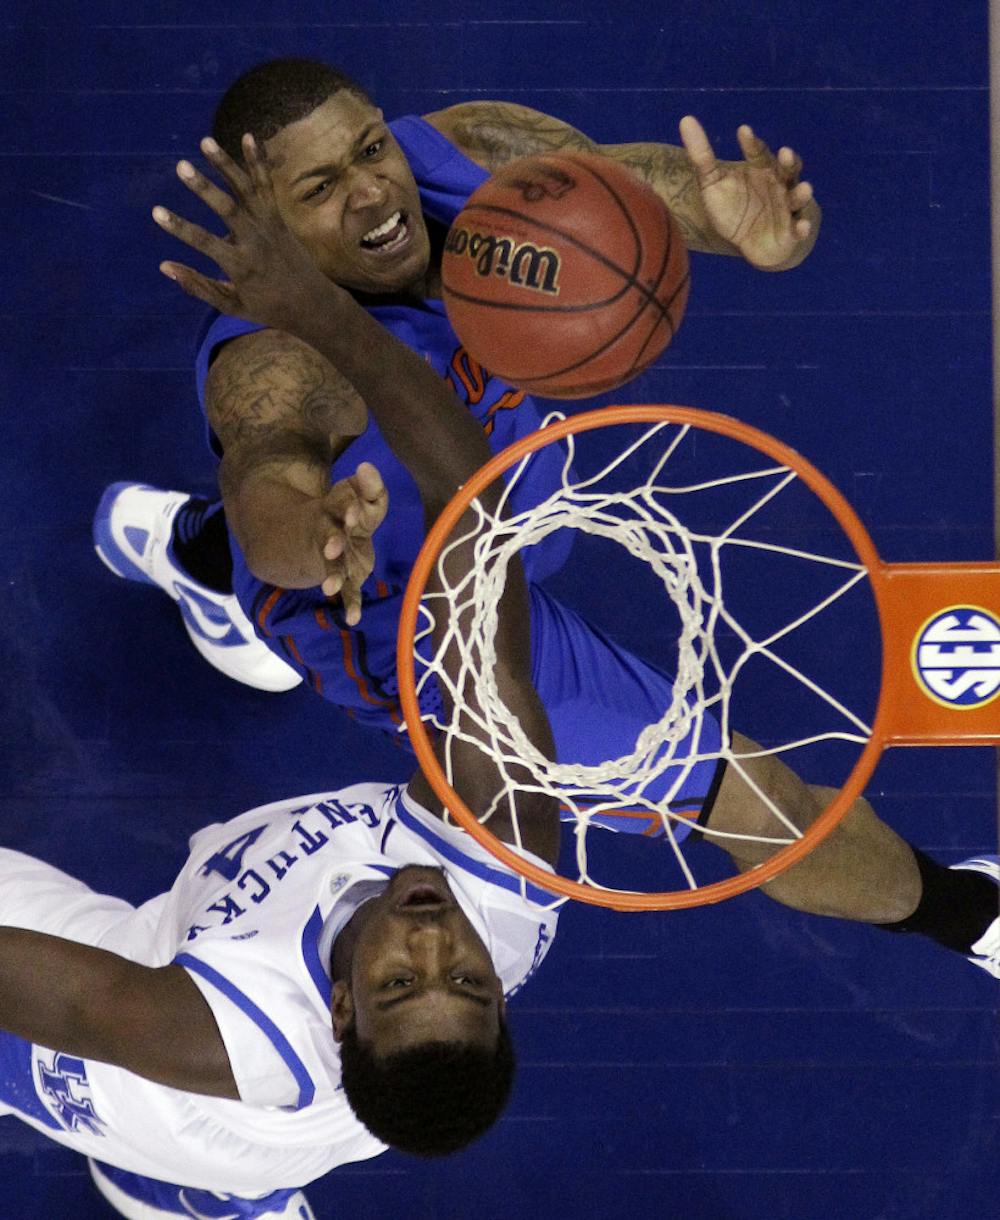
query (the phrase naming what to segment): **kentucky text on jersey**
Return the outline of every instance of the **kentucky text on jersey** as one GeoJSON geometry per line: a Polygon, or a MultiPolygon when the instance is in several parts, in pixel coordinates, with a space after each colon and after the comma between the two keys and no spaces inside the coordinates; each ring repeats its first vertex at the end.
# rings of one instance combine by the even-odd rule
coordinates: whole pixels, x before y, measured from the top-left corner
{"type": "Polygon", "coordinates": [[[187,942],[195,940],[203,932],[233,923],[255,907],[260,907],[302,857],[312,857],[330,845],[331,833],[345,826],[359,822],[371,829],[378,827],[379,819],[372,806],[363,803],[348,805],[331,799],[287,810],[284,816],[288,819],[287,845],[252,866],[243,867],[244,858],[264,832],[272,825],[270,820],[263,821],[260,826],[244,833],[208,858],[199,870],[203,877],[215,873],[234,883],[233,890],[225,893],[205,908],[204,914],[209,923],[190,925],[186,935],[187,942]]]}

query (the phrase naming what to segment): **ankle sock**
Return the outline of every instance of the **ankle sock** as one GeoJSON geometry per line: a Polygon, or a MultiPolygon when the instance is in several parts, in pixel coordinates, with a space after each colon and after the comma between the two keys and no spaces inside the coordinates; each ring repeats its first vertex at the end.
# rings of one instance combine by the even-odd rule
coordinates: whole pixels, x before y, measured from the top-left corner
{"type": "Polygon", "coordinates": [[[195,581],[216,592],[227,594],[232,593],[232,560],[222,502],[192,497],[178,512],[173,524],[171,550],[175,559],[195,581]]]}
{"type": "Polygon", "coordinates": [[[916,848],[912,847],[922,880],[922,895],[915,911],[905,919],[895,923],[875,925],[887,931],[919,933],[950,949],[968,955],[972,945],[980,939],[1000,911],[998,885],[989,877],[976,871],[948,868],[938,863],[916,848]]]}

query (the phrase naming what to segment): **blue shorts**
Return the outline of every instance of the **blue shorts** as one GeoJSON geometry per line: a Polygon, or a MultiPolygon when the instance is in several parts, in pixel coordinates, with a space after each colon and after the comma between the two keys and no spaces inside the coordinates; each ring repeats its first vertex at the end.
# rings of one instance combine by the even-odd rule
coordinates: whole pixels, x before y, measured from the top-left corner
{"type": "MultiPolygon", "coordinates": [[[[533,680],[551,722],[558,762],[590,765],[633,752],[638,734],[650,723],[659,720],[672,701],[672,678],[630,653],[536,585],[529,583],[533,680]]],[[[379,596],[365,598],[360,627],[349,629],[336,609],[316,590],[283,590],[255,581],[244,568],[234,579],[237,595],[259,634],[325,698],[343,708],[354,719],[390,734],[407,750],[395,668],[395,641],[404,590],[379,588],[379,596]]],[[[710,757],[696,763],[669,801],[669,808],[688,822],[705,821],[721,780],[723,764],[710,757]]],[[[673,755],[682,761],[696,748],[699,755],[710,755],[721,747],[721,732],[717,721],[706,713],[673,755]]],[[[655,835],[663,832],[659,819],[644,813],[631,819],[613,817],[613,829],[655,835]]],[[[680,764],[674,764],[644,790],[647,798],[662,801],[675,784],[680,764]]],[[[441,707],[436,684],[426,684],[421,710],[429,714],[441,707]]],[[[675,822],[675,832],[687,833],[687,825],[675,822]]]]}

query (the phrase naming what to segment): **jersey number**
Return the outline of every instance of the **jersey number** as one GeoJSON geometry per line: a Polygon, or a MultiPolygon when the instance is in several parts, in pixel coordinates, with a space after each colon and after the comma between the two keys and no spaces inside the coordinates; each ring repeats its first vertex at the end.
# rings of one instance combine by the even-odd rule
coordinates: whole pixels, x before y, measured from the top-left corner
{"type": "Polygon", "coordinates": [[[242,871],[242,860],[244,855],[267,829],[265,825],[239,836],[210,857],[201,868],[200,875],[207,876],[214,871],[230,882],[235,881],[242,871]]]}

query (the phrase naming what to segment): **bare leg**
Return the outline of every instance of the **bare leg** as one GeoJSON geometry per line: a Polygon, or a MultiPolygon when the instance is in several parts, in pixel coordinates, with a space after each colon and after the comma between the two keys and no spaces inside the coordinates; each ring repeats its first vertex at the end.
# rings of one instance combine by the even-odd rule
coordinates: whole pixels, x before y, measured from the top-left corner
{"type": "MultiPolygon", "coordinates": [[[[832,833],[801,861],[760,888],[778,903],[806,912],[857,921],[880,924],[905,920],[915,911],[921,896],[921,878],[911,847],[877,818],[869,803],[860,797],[832,833]]],[[[755,783],[800,830],[808,827],[831,801],[837,789],[807,785],[776,757],[769,756],[742,762],[755,783]]],[[[705,829],[711,831],[774,836],[778,823],[769,808],[731,764],[705,829]]],[[[771,856],[778,848],[769,844],[717,839],[705,836],[728,852],[741,873],[771,856]]],[[[759,749],[748,738],[733,734],[733,752],[739,755],[759,749]]]]}

